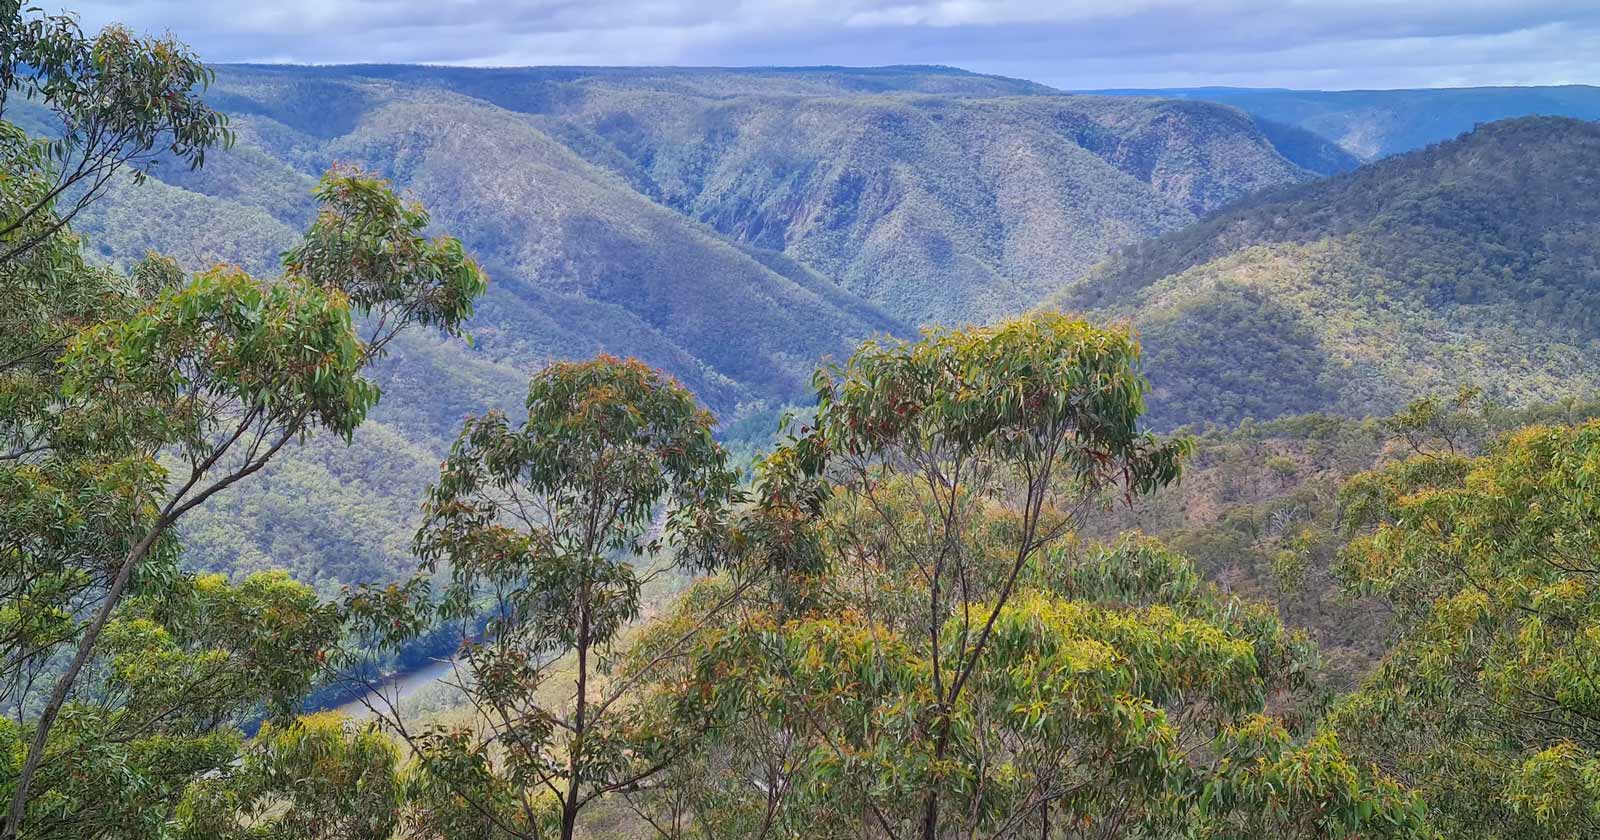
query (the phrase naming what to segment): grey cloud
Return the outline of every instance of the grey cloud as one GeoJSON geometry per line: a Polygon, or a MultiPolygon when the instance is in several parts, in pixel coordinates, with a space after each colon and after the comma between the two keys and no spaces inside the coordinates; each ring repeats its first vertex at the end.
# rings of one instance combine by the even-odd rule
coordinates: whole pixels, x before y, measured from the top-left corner
{"type": "Polygon", "coordinates": [[[87,26],[117,20],[144,31],[173,31],[212,61],[405,62],[468,64],[643,64],[748,65],[937,63],[1020,76],[1067,87],[1227,84],[1270,86],[1366,87],[1600,81],[1600,68],[1587,59],[1600,41],[1600,2],[1564,0],[1189,0],[716,0],[283,0],[248,3],[201,0],[92,0],[78,7],[87,26]]]}

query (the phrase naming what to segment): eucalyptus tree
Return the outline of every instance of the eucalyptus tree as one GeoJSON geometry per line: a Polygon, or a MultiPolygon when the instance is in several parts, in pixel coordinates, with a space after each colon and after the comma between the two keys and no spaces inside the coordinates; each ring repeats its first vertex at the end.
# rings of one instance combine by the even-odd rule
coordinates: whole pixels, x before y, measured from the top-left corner
{"type": "Polygon", "coordinates": [[[30,837],[151,834],[182,775],[225,764],[231,739],[216,724],[265,703],[286,707],[285,691],[302,691],[316,664],[285,649],[250,645],[244,632],[278,633],[290,645],[327,645],[330,623],[306,590],[244,583],[242,588],[205,584],[172,573],[176,547],[166,535],[146,541],[163,477],[149,455],[158,443],[118,414],[121,406],[78,395],[62,356],[86,328],[128,320],[182,280],[171,261],[150,258],[129,276],[87,263],[69,226],[74,214],[98,198],[119,172],[140,178],[162,160],[198,167],[209,149],[230,142],[225,119],[198,98],[211,73],[172,38],[143,39],[117,26],[87,38],[73,18],[6,1],[0,4],[0,113],[11,119],[22,108],[44,113],[48,138],[31,137],[12,121],[0,120],[0,531],[0,703],[16,717],[1,727],[9,758],[4,767],[7,836],[17,836],[24,807],[39,816],[30,837]],[[148,559],[139,591],[161,589],[172,604],[207,605],[202,612],[167,609],[167,619],[182,613],[187,626],[160,625],[144,598],[98,625],[106,635],[97,666],[94,703],[73,709],[71,729],[53,740],[56,761],[43,762],[41,745],[49,732],[37,691],[61,673],[63,649],[76,637],[123,560],[143,542],[148,559]],[[243,660],[259,655],[261,668],[285,668],[268,679],[240,679],[243,660]],[[242,609],[275,610],[290,623],[227,619],[242,609]],[[41,772],[50,777],[31,792],[32,779],[41,772]],[[204,670],[206,679],[176,690],[204,670]]]}
{"type": "MultiPolygon", "coordinates": [[[[947,788],[942,771],[957,731],[955,715],[1024,569],[1109,494],[1145,494],[1176,479],[1187,442],[1162,442],[1138,430],[1146,385],[1136,372],[1138,346],[1127,333],[1100,329],[1062,315],[1042,313],[989,328],[932,331],[916,342],[868,342],[841,367],[819,372],[814,446],[826,453],[824,468],[840,505],[852,506],[925,587],[921,613],[904,626],[906,641],[928,657],[926,716],[917,724],[928,744],[930,775],[921,791],[921,836],[933,840],[941,830],[941,805],[947,788]],[[979,524],[985,506],[1003,495],[1016,514],[1016,528],[998,564],[967,551],[968,533],[979,524]],[[885,493],[902,480],[912,488],[910,504],[894,504],[885,493]]],[[[874,562],[873,545],[839,552],[845,563],[874,562]]]]}
{"type": "MultiPolygon", "coordinates": [[[[1060,545],[1045,565],[1030,567],[1013,602],[1002,611],[989,648],[952,715],[957,733],[941,765],[933,763],[925,723],[931,703],[930,657],[918,653],[907,637],[866,621],[851,601],[829,598],[827,609],[782,621],[755,608],[737,620],[713,621],[700,649],[657,677],[667,719],[687,706],[715,721],[697,750],[670,769],[655,788],[630,795],[630,802],[662,838],[781,838],[912,837],[921,832],[923,786],[937,782],[946,798],[939,836],[1077,838],[1171,837],[1420,838],[1433,836],[1417,796],[1343,751],[1335,734],[1309,727],[1317,693],[1307,677],[1316,667],[1315,651],[1303,636],[1284,627],[1271,608],[1242,602],[1206,583],[1188,562],[1152,542],[1131,539],[1112,546],[1060,545]]],[[[705,621],[697,605],[715,601],[719,584],[712,580],[656,633],[705,621]]]]}
{"type": "Polygon", "coordinates": [[[1445,450],[1429,452],[1350,480],[1340,497],[1351,538],[1337,570],[1351,591],[1381,599],[1393,608],[1398,639],[1369,681],[1336,709],[1333,719],[1355,754],[1380,764],[1424,793],[1441,829],[1454,838],[1541,838],[1594,836],[1600,829],[1600,590],[1600,423],[1570,427],[1533,426],[1510,433],[1474,459],[1445,450]]]}
{"type": "MultiPolygon", "coordinates": [[[[301,244],[286,254],[284,275],[267,281],[224,266],[185,279],[171,261],[150,260],[130,279],[83,267],[69,238],[50,246],[68,269],[81,269],[110,292],[86,295],[90,304],[113,298],[112,306],[79,310],[73,286],[83,278],[44,271],[32,288],[70,291],[51,328],[66,336],[64,351],[6,372],[3,429],[13,450],[0,464],[0,491],[15,528],[5,534],[5,681],[28,738],[24,757],[11,782],[6,836],[17,836],[38,794],[33,784],[47,762],[72,762],[71,750],[52,751],[51,734],[127,593],[167,588],[178,575],[173,528],[186,513],[259,470],[284,449],[320,429],[348,439],[380,395],[365,372],[399,330],[420,323],[456,333],[485,285],[484,276],[453,239],[423,237],[429,218],[421,208],[400,200],[379,180],[354,171],[332,171],[315,192],[322,207],[301,244]],[[38,681],[50,686],[42,700],[35,694],[38,681]]],[[[39,295],[48,310],[53,290],[39,295]]]]}
{"type": "MultiPolygon", "coordinates": [[[[339,640],[343,622],[337,606],[321,603],[311,589],[277,572],[261,573],[230,584],[220,576],[179,576],[125,601],[101,636],[94,665],[92,693],[71,703],[51,733],[47,760],[40,764],[19,835],[30,838],[166,837],[181,816],[192,787],[228,784],[239,772],[239,756],[249,754],[241,724],[264,713],[281,720],[292,714],[321,671],[321,656],[339,640]]],[[[6,746],[7,783],[12,783],[26,747],[29,720],[0,719],[0,741],[6,746]]]]}
{"type": "Polygon", "coordinates": [[[44,451],[45,416],[62,373],[56,360],[75,331],[96,321],[126,317],[145,304],[176,271],[170,263],[152,262],[127,279],[86,263],[68,226],[76,213],[100,197],[119,172],[141,178],[164,160],[197,168],[209,150],[232,142],[225,116],[207,107],[200,97],[213,75],[184,45],[170,38],[141,38],[115,25],[90,38],[71,15],[48,15],[17,0],[0,0],[0,117],[0,149],[0,299],[0,378],[6,398],[0,418],[0,464],[44,451]],[[20,106],[46,111],[51,137],[32,137],[13,120],[20,106]]]}
{"type": "Polygon", "coordinates": [[[214,74],[183,44],[169,37],[144,39],[117,25],[90,36],[83,32],[74,15],[48,15],[20,0],[0,0],[0,117],[11,117],[18,97],[48,111],[54,137],[33,139],[12,122],[0,121],[0,162],[7,171],[25,178],[0,200],[0,265],[7,264],[49,240],[124,173],[139,181],[163,161],[196,168],[203,164],[207,150],[232,142],[225,116],[208,107],[200,97],[214,74]]]}
{"type": "Polygon", "coordinates": [[[1151,491],[1176,479],[1185,442],[1157,440],[1137,429],[1144,389],[1131,336],[1045,313],[987,328],[930,332],[917,342],[869,342],[846,365],[819,374],[817,419],[764,461],[753,493],[759,528],[740,535],[770,544],[775,587],[716,618],[703,605],[720,603],[727,582],[702,583],[658,634],[701,625],[697,650],[656,674],[660,714],[713,718],[700,749],[669,772],[657,788],[630,796],[638,811],[665,837],[829,837],[1426,836],[1424,817],[1414,799],[1379,774],[1349,762],[1331,736],[1305,731],[1315,650],[1267,609],[1242,603],[1204,584],[1188,563],[1149,543],[1130,542],[1108,550],[1076,544],[1072,530],[1095,507],[1151,491]]]}
{"type": "Polygon", "coordinates": [[[482,635],[462,641],[463,689],[488,733],[434,728],[421,730],[375,701],[387,721],[415,748],[424,790],[450,791],[472,807],[445,811],[449,823],[432,826],[438,836],[457,836],[466,822],[500,836],[537,837],[549,832],[570,839],[582,809],[610,794],[641,784],[669,764],[691,733],[641,727],[632,691],[648,674],[615,668],[614,648],[626,627],[640,616],[640,578],[634,560],[666,551],[682,567],[704,571],[720,564],[721,523],[737,479],[713,433],[714,421],[678,383],[637,361],[602,356],[589,362],[552,364],[530,379],[526,419],[516,424],[496,412],[466,422],[427,498],[415,548],[427,574],[447,569],[450,581],[437,605],[444,619],[467,620],[488,613],[482,635]]]}
{"type": "Polygon", "coordinates": [[[266,724],[240,752],[235,765],[188,785],[173,815],[174,835],[185,840],[243,840],[265,836],[312,840],[393,840],[405,815],[406,781],[400,749],[375,723],[357,724],[331,714],[307,716],[287,725],[266,724]]]}
{"type": "Polygon", "coordinates": [[[1463,385],[1447,398],[1429,395],[1414,399],[1399,411],[1383,420],[1383,426],[1395,437],[1403,442],[1412,454],[1427,455],[1446,452],[1452,455],[1468,454],[1482,443],[1490,429],[1488,404],[1480,387],[1463,385]]]}
{"type": "MultiPolygon", "coordinates": [[[[43,14],[39,9],[8,0],[0,3],[0,112],[12,117],[20,104],[48,111],[59,131],[50,138],[31,137],[14,122],[0,120],[0,467],[5,520],[0,550],[5,565],[0,597],[11,607],[0,621],[0,703],[24,712],[40,670],[85,604],[78,598],[115,558],[130,551],[145,520],[156,471],[133,456],[133,442],[100,424],[120,424],[113,411],[95,412],[83,404],[69,407],[61,356],[79,331],[97,323],[130,319],[158,293],[176,282],[180,273],[170,261],[149,259],[129,276],[87,263],[68,225],[75,213],[97,198],[119,170],[142,176],[163,157],[196,167],[209,149],[229,141],[225,118],[205,106],[198,96],[211,74],[185,47],[169,38],[143,40],[116,26],[87,38],[72,16],[43,14]]],[[[154,544],[149,551],[169,555],[171,545],[154,544]]]]}

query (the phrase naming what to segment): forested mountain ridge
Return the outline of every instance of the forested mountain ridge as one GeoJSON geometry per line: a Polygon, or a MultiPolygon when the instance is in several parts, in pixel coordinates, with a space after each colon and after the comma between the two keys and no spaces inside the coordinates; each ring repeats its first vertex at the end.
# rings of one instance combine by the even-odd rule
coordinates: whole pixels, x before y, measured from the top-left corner
{"type": "Polygon", "coordinates": [[[1064,279],[1078,276],[1114,247],[1175,228],[1254,189],[1307,178],[1235,111],[1187,104],[1046,96],[992,98],[930,97],[921,94],[848,98],[750,98],[661,102],[656,94],[596,91],[560,119],[573,143],[656,199],[743,242],[784,251],[909,323],[981,321],[1013,313],[1064,279]]]}
{"type": "MultiPolygon", "coordinates": [[[[1062,95],[1036,84],[942,68],[642,69],[531,68],[489,69],[365,66],[331,68],[224,66],[209,97],[236,120],[242,143],[226,155],[260,157],[248,165],[287,166],[306,178],[334,159],[366,162],[418,193],[438,214],[465,213],[485,235],[476,245],[495,274],[508,279],[538,269],[559,279],[602,267],[583,264],[586,243],[615,233],[583,226],[616,205],[637,206],[640,197],[702,223],[732,242],[782,253],[905,323],[978,321],[1020,311],[1123,244],[1178,227],[1255,189],[1313,177],[1282,154],[1252,121],[1235,109],[1199,103],[1062,95]],[[477,190],[509,197],[530,186],[508,182],[537,158],[568,185],[519,210],[472,206],[477,190]],[[553,212],[574,216],[519,254],[506,253],[536,216],[542,229],[553,212]],[[446,157],[430,156],[442,130],[463,142],[446,157]],[[563,159],[554,146],[564,146],[582,162],[563,159]]],[[[233,201],[235,188],[203,172],[196,178],[174,175],[186,188],[233,201]]],[[[280,196],[243,195],[244,203],[280,216],[297,203],[280,196]]],[[[1284,147],[1309,162],[1332,144],[1303,138],[1284,147]]],[[[661,327],[648,316],[617,332],[630,335],[661,327]]],[[[719,257],[679,255],[670,264],[717,263],[719,257]]],[[[631,288],[598,295],[628,307],[631,288]]],[[[647,246],[643,262],[670,262],[647,246]]],[[[592,289],[560,288],[592,300],[592,289]]]]}
{"type": "Polygon", "coordinates": [[[1566,116],[1589,120],[1600,119],[1600,87],[1585,85],[1538,86],[1326,91],[1234,88],[1153,89],[1115,91],[1124,94],[1170,97],[1217,102],[1241,108],[1265,123],[1297,127],[1334,142],[1361,161],[1409,151],[1452,138],[1483,123],[1525,116],[1566,116]]]}
{"type": "MultiPolygon", "coordinates": [[[[304,198],[240,189],[250,183],[306,184],[314,173],[336,162],[357,164],[382,172],[431,208],[437,224],[465,221],[467,240],[497,281],[472,326],[482,356],[524,369],[553,357],[579,356],[603,349],[650,359],[692,385],[713,408],[731,413],[739,403],[792,398],[804,387],[808,359],[841,351],[861,336],[906,329],[793,263],[752,254],[654,204],[585,164],[522,117],[473,100],[426,91],[373,106],[330,140],[259,115],[234,120],[242,139],[216,167],[170,175],[182,193],[157,183],[154,197],[129,184],[96,207],[85,228],[105,256],[126,262],[137,258],[173,218],[208,220],[180,227],[204,246],[188,247],[184,235],[165,247],[194,266],[219,259],[262,268],[273,264],[292,226],[265,219],[304,213],[304,198]],[[734,312],[752,328],[709,341],[708,333],[734,312]],[[239,251],[227,254],[218,244],[238,243],[239,251]],[[239,233],[219,236],[219,226],[239,233]]],[[[320,101],[342,118],[358,113],[324,96],[320,101]]]]}
{"type": "Polygon", "coordinates": [[[1133,320],[1145,341],[1147,369],[1157,387],[1152,412],[1162,423],[1218,422],[1332,408],[1349,414],[1382,413],[1443,382],[1473,381],[1510,401],[1546,401],[1593,388],[1600,379],[1600,251],[1600,125],[1566,118],[1527,118],[1491,124],[1453,141],[1378,162],[1339,177],[1261,194],[1214,214],[1193,227],[1129,248],[1053,300],[1053,305],[1133,320]]]}

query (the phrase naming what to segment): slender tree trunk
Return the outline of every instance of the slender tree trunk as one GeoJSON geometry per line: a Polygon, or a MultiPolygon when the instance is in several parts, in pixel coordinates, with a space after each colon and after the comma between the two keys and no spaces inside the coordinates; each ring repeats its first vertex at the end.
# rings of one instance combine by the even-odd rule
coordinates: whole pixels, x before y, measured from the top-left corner
{"type": "Polygon", "coordinates": [[[568,785],[563,806],[561,840],[573,840],[579,807],[582,781],[583,759],[582,753],[585,748],[587,701],[587,669],[591,627],[587,585],[583,589],[577,649],[577,670],[576,705],[574,717],[574,733],[568,759],[568,785]]]}
{"type": "Polygon", "coordinates": [[[575,829],[577,814],[576,804],[570,793],[563,805],[561,836],[562,840],[572,840],[575,835],[575,829]]]}
{"type": "MultiPolygon", "coordinates": [[[[1034,548],[1033,543],[1043,501],[1044,488],[1048,487],[1050,471],[1047,467],[1037,479],[1031,480],[1024,512],[1023,532],[1016,557],[1009,575],[1004,583],[974,644],[956,664],[957,675],[942,699],[938,725],[939,730],[934,752],[935,762],[942,761],[948,749],[952,714],[967,682],[985,650],[1001,610],[1009,601],[1017,580],[1034,548]]],[[[922,836],[923,840],[938,840],[940,800],[938,786],[933,786],[925,793],[922,836]]],[[[938,644],[936,634],[932,640],[936,652],[938,644]]],[[[936,669],[934,677],[937,686],[939,677],[936,669]]]]}
{"type": "Polygon", "coordinates": [[[925,796],[922,837],[926,840],[937,840],[940,803],[937,790],[929,790],[925,796]]]}

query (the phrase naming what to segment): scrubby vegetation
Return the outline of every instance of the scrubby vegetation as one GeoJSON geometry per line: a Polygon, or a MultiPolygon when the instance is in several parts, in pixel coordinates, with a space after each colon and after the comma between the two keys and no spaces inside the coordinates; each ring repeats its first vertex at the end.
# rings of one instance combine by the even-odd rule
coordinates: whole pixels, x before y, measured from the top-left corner
{"type": "Polygon", "coordinates": [[[1369,673],[1388,647],[1390,628],[1373,603],[1349,597],[1334,574],[1338,555],[1348,536],[1340,525],[1349,518],[1340,490],[1358,475],[1423,453],[1450,452],[1468,458],[1490,447],[1497,438],[1529,425],[1574,425],[1600,417],[1600,404],[1577,399],[1527,407],[1512,407],[1486,398],[1480,388],[1466,387],[1417,399],[1389,417],[1357,419],[1322,413],[1292,416],[1266,422],[1190,429],[1196,447],[1179,485],[1162,490],[1139,505],[1086,522],[1086,532],[1106,541],[1130,529],[1156,536],[1194,563],[1205,575],[1241,595],[1274,603],[1289,624],[1307,630],[1323,651],[1322,672],[1330,685],[1349,688],[1369,673]]]}

